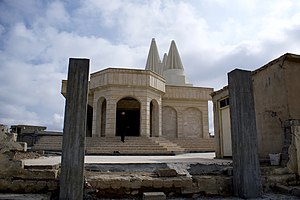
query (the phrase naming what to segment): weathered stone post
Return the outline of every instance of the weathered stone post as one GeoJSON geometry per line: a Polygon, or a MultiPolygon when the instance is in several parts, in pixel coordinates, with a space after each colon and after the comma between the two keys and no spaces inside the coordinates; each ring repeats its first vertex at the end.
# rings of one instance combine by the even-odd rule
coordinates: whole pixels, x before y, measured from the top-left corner
{"type": "Polygon", "coordinates": [[[258,151],[256,127],[256,123],[254,102],[251,72],[237,69],[236,69],[228,73],[229,92],[230,110],[231,123],[232,145],[233,173],[233,187],[234,195],[244,198],[255,198],[261,196],[261,179],[258,155],[258,151]]]}
{"type": "Polygon", "coordinates": [[[66,98],[65,111],[62,152],[61,170],[60,183],[60,199],[66,199],[79,200],[83,199],[83,187],[84,182],[83,178],[84,164],[85,139],[86,127],[87,99],[88,89],[89,59],[78,59],[70,58],[69,61],[68,77],[66,98]]]}

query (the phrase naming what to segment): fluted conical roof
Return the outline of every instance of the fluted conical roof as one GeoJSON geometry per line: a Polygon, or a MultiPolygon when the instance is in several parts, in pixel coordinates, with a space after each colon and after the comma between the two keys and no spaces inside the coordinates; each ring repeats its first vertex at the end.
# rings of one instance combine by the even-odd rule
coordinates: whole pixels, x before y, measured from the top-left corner
{"type": "Polygon", "coordinates": [[[161,73],[161,68],[160,70],[161,65],[161,61],[159,55],[156,43],[154,37],[151,42],[150,48],[149,51],[147,60],[145,69],[147,70],[151,70],[157,73],[161,73]]]}
{"type": "Polygon", "coordinates": [[[167,57],[168,57],[167,53],[164,53],[162,64],[163,66],[163,70],[166,70],[167,57]]]}
{"type": "Polygon", "coordinates": [[[166,65],[164,70],[173,69],[183,69],[183,67],[180,56],[179,57],[179,53],[178,51],[174,40],[172,40],[171,44],[167,58],[166,65]]]}

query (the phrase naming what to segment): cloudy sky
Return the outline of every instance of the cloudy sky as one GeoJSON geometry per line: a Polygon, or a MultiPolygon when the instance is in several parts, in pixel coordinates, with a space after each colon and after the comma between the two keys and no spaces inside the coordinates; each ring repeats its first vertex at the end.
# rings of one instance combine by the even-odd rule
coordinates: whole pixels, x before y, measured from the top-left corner
{"type": "Polygon", "coordinates": [[[213,87],[216,91],[228,83],[226,73],[235,68],[240,68],[252,70],[261,66],[287,52],[300,54],[300,1],[284,0],[192,0],[188,1],[178,0],[151,0],[147,1],[137,0],[67,0],[63,1],[39,0],[0,0],[0,124],[30,124],[47,126],[49,130],[62,130],[65,98],[60,94],[61,80],[67,78],[68,57],[83,57],[91,59],[91,73],[110,66],[132,68],[144,68],[151,39],[155,37],[161,57],[168,51],[171,40],[175,40],[188,78],[195,86],[213,87]]]}

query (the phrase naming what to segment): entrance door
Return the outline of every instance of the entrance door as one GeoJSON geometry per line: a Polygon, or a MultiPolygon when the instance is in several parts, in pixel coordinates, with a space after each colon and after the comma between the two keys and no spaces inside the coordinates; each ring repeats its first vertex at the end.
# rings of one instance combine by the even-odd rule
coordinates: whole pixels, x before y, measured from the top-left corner
{"type": "Polygon", "coordinates": [[[125,133],[125,136],[139,136],[139,120],[140,122],[139,110],[118,110],[117,113],[117,127],[116,136],[121,136],[122,132],[125,133]]]}
{"type": "Polygon", "coordinates": [[[223,145],[223,156],[232,156],[231,136],[231,132],[230,117],[230,110],[228,105],[227,107],[223,108],[220,110],[221,118],[221,129],[223,145]]]}
{"type": "Polygon", "coordinates": [[[117,103],[116,122],[116,136],[120,136],[125,133],[125,136],[140,136],[140,104],[137,100],[133,98],[128,97],[122,99],[117,103]]]}

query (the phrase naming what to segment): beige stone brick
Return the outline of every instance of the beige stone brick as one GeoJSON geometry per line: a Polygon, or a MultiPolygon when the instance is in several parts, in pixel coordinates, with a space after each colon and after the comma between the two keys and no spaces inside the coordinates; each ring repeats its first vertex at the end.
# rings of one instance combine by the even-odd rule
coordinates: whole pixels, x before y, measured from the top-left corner
{"type": "Polygon", "coordinates": [[[131,179],[130,180],[130,187],[133,189],[137,189],[141,187],[142,183],[141,179],[137,178],[133,178],[131,179]]]}
{"type": "Polygon", "coordinates": [[[163,186],[163,180],[159,178],[155,178],[154,180],[153,178],[153,188],[162,188],[163,186]]]}
{"type": "Polygon", "coordinates": [[[142,181],[142,185],[140,186],[145,187],[153,187],[153,180],[151,179],[143,179],[142,181]]]}
{"type": "Polygon", "coordinates": [[[169,188],[173,187],[173,182],[171,178],[167,178],[163,179],[163,187],[165,188],[169,188]]]}
{"type": "Polygon", "coordinates": [[[182,187],[183,184],[181,179],[179,178],[175,178],[171,181],[173,182],[173,186],[177,188],[180,187],[182,187]]]}

